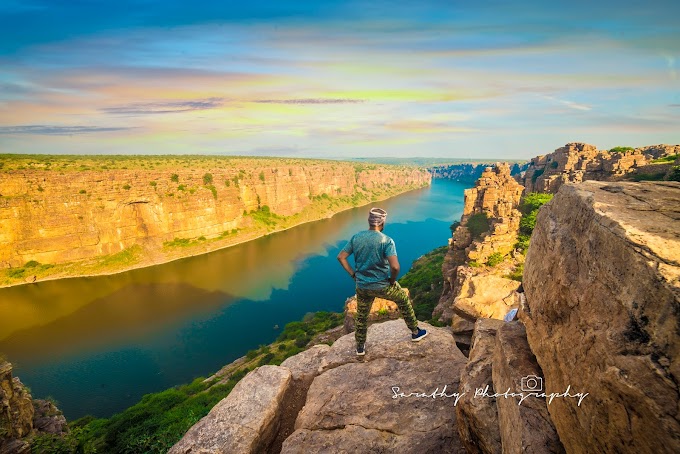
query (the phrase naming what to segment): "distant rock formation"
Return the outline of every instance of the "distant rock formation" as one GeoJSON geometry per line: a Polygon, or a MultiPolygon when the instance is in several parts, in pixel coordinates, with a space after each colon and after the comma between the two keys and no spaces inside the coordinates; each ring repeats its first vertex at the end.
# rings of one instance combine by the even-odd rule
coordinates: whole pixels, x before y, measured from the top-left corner
{"type": "Polygon", "coordinates": [[[464,453],[456,427],[455,396],[465,358],[458,349],[449,331],[422,323],[429,332],[429,336],[419,343],[411,343],[409,330],[401,319],[371,325],[368,330],[366,357],[357,360],[353,333],[343,336],[330,347],[319,345],[286,360],[279,366],[263,366],[248,374],[227,397],[191,429],[171,450],[170,454],[203,453],[237,453],[266,452],[270,453],[369,452],[411,453],[415,452],[464,453]],[[272,427],[277,427],[278,434],[273,433],[272,427]]]}
{"type": "Polygon", "coordinates": [[[576,185],[563,185],[552,200],[540,209],[523,273],[528,309],[519,315],[526,325],[529,344],[543,370],[546,390],[563,392],[567,387],[589,393],[588,402],[578,406],[575,399],[556,399],[548,408],[566,451],[576,453],[608,452],[680,453],[680,336],[678,332],[680,299],[680,182],[609,183],[590,181],[576,185]]]}
{"type": "Polygon", "coordinates": [[[535,192],[543,192],[556,193],[560,186],[566,183],[577,183],[588,180],[609,181],[621,180],[628,175],[636,173],[650,173],[659,172],[664,173],[668,171],[669,164],[651,164],[652,160],[664,157],[678,155],[680,151],[680,145],[657,145],[628,150],[616,151],[598,150],[595,146],[583,143],[568,143],[563,147],[559,148],[552,153],[535,157],[531,160],[527,169],[519,179],[524,186],[526,193],[535,192]]]}
{"type": "MultiPolygon", "coordinates": [[[[468,183],[475,183],[482,175],[485,169],[491,165],[491,163],[464,163],[462,164],[436,165],[428,168],[434,178],[448,179],[468,183]]],[[[528,163],[521,164],[517,163],[513,163],[511,167],[511,175],[518,175],[528,168],[528,163]]]]}
{"type": "Polygon", "coordinates": [[[68,431],[65,417],[51,402],[43,400],[33,400],[31,394],[18,378],[12,376],[12,365],[8,362],[0,360],[0,452],[4,454],[23,453],[30,453],[30,437],[37,433],[46,433],[61,435],[68,431]]]}
{"type": "MultiPolygon", "coordinates": [[[[475,320],[480,317],[503,318],[510,308],[518,306],[515,291],[520,282],[503,277],[514,267],[514,263],[492,267],[483,266],[493,254],[507,255],[512,253],[516,242],[521,214],[517,209],[523,189],[510,174],[510,169],[507,164],[501,163],[492,168],[487,166],[474,188],[465,190],[465,204],[460,224],[455,229],[443,267],[444,289],[433,316],[453,325],[454,333],[470,338],[475,320]],[[488,231],[474,238],[470,223],[472,218],[488,223],[488,231]]],[[[518,253],[516,260],[523,260],[518,253]]]]}

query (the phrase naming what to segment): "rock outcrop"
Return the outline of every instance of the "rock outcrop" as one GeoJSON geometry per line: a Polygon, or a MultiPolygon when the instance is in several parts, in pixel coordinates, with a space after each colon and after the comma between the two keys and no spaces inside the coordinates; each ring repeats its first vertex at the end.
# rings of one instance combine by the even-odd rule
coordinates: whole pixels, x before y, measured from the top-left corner
{"type": "Polygon", "coordinates": [[[456,408],[458,428],[461,440],[468,453],[500,454],[502,449],[496,401],[495,397],[483,398],[475,398],[475,391],[489,386],[489,394],[494,394],[494,390],[492,378],[492,364],[493,354],[496,347],[496,332],[505,323],[501,320],[487,319],[479,319],[475,324],[468,361],[461,375],[460,392],[465,394],[460,400],[456,408]]]}
{"type": "Polygon", "coordinates": [[[153,165],[156,158],[150,157],[134,170],[126,167],[114,169],[88,167],[64,170],[32,167],[4,168],[0,173],[0,268],[20,267],[30,261],[51,264],[85,260],[117,253],[136,246],[158,263],[183,256],[182,251],[168,251],[163,245],[176,239],[201,239],[203,252],[261,236],[272,230],[271,225],[247,214],[267,207],[264,213],[268,221],[293,224],[327,217],[340,210],[427,185],[431,180],[430,172],[410,167],[382,166],[366,166],[342,162],[281,159],[205,158],[193,167],[178,165],[167,170],[157,170],[153,165]],[[292,216],[296,218],[287,221],[281,219],[292,216]]]}
{"type": "Polygon", "coordinates": [[[595,146],[583,143],[569,143],[549,154],[537,156],[531,160],[528,169],[520,179],[525,188],[525,193],[536,192],[545,192],[556,193],[564,183],[577,183],[588,180],[609,181],[616,181],[634,173],[647,173],[663,171],[667,171],[667,166],[650,164],[653,159],[680,154],[680,145],[657,145],[621,151],[598,150],[595,146]]]}
{"type": "MultiPolygon", "coordinates": [[[[486,163],[469,163],[442,165],[434,165],[428,168],[434,178],[448,179],[462,182],[475,183],[482,175],[485,169],[493,164],[488,162],[486,163]]],[[[512,175],[517,175],[528,167],[528,163],[519,164],[514,162],[510,168],[512,175]]]]}
{"type": "Polygon", "coordinates": [[[519,256],[513,259],[513,264],[497,265],[489,267],[483,266],[493,254],[504,256],[512,254],[517,238],[521,214],[517,209],[523,189],[510,174],[510,169],[507,164],[500,164],[493,168],[486,168],[474,188],[465,190],[465,200],[464,211],[460,223],[455,230],[442,268],[444,279],[444,290],[433,315],[443,321],[453,323],[455,333],[471,335],[473,322],[480,317],[501,318],[513,307],[517,305],[515,290],[520,283],[504,277],[514,266],[514,261],[523,260],[519,256]],[[485,216],[489,229],[474,239],[470,224],[472,217],[485,216]]]}
{"type": "Polygon", "coordinates": [[[27,453],[31,451],[30,444],[31,436],[38,433],[45,433],[57,435],[62,435],[68,432],[66,420],[62,413],[53,403],[43,400],[33,400],[29,391],[21,382],[18,377],[12,377],[13,366],[8,362],[0,360],[0,452],[10,454],[27,453]]]}
{"type": "Polygon", "coordinates": [[[577,185],[562,185],[551,201],[540,209],[528,252],[524,273],[527,307],[520,315],[526,326],[529,344],[543,370],[546,390],[590,393],[579,407],[577,399],[555,399],[548,408],[564,447],[571,453],[610,452],[680,453],[680,338],[678,334],[680,298],[680,182],[611,183],[588,181],[577,185]]]}
{"type": "Polygon", "coordinates": [[[0,440],[3,438],[22,438],[27,436],[31,432],[34,413],[32,398],[28,391],[18,378],[12,376],[12,365],[8,362],[0,362],[0,431],[0,440]]]}
{"type": "Polygon", "coordinates": [[[418,343],[411,342],[410,333],[402,319],[372,324],[368,329],[366,357],[356,358],[354,334],[342,336],[331,346],[319,345],[287,359],[279,366],[261,366],[239,382],[232,392],[186,434],[184,438],[172,448],[171,453],[269,452],[298,453],[333,452],[341,453],[372,452],[409,453],[416,452],[465,453],[458,436],[455,407],[461,372],[466,360],[456,346],[449,330],[422,323],[430,334],[418,343]],[[272,434],[273,421],[278,421],[278,433],[272,434]]]}
{"type": "Polygon", "coordinates": [[[238,382],[230,394],[216,405],[210,412],[189,430],[181,440],[170,449],[169,454],[207,453],[220,454],[246,454],[260,452],[267,452],[279,429],[285,393],[289,389],[292,376],[287,368],[275,366],[261,366],[251,372],[238,382]]]}
{"type": "Polygon", "coordinates": [[[402,319],[375,324],[369,327],[364,359],[356,360],[354,334],[346,335],[336,341],[325,356],[321,366],[321,372],[314,380],[308,392],[306,402],[296,421],[296,430],[283,444],[283,453],[335,452],[341,453],[370,452],[411,453],[418,452],[463,453],[455,425],[455,397],[445,397],[457,392],[460,374],[465,361],[448,330],[420,323],[429,330],[429,336],[419,343],[411,342],[408,329],[402,319]],[[422,393],[420,397],[412,393],[422,393]]]}
{"type": "Polygon", "coordinates": [[[521,396],[497,397],[496,402],[503,453],[512,454],[528,453],[535,454],[564,453],[564,449],[558,437],[554,426],[549,416],[545,397],[539,395],[545,391],[542,381],[542,372],[528,344],[524,327],[520,322],[505,323],[497,330],[492,369],[493,382],[495,393],[521,394],[521,396]]]}

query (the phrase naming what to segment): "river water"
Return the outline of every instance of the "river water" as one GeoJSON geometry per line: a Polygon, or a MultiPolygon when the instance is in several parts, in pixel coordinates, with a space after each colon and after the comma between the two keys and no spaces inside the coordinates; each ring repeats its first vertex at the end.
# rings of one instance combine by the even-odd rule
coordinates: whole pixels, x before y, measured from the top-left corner
{"type": "MultiPolygon", "coordinates": [[[[69,420],[88,414],[104,418],[133,405],[145,394],[189,382],[195,377],[210,375],[249,350],[274,341],[286,323],[301,319],[305,313],[321,310],[342,312],[345,299],[354,294],[353,282],[334,258],[352,234],[367,227],[366,219],[370,205],[339,213],[331,218],[306,224],[226,249],[161,265],[108,276],[66,279],[0,289],[0,350],[15,366],[14,374],[30,387],[35,398],[54,397],[69,420]]],[[[468,185],[448,180],[434,179],[431,187],[416,190],[375,204],[389,211],[384,233],[395,239],[403,276],[416,258],[435,248],[447,244],[450,224],[461,217],[463,206],[463,191],[468,185]]]]}

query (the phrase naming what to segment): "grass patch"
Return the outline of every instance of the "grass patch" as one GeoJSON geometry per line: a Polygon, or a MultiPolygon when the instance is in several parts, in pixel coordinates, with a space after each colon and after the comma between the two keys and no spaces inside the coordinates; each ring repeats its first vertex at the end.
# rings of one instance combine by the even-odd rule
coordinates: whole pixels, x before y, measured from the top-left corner
{"type": "Polygon", "coordinates": [[[442,246],[426,254],[415,261],[409,270],[399,281],[401,286],[409,289],[413,306],[416,316],[419,320],[428,321],[432,319],[432,313],[439,300],[443,289],[443,282],[442,267],[445,256],[448,250],[448,246],[442,246]]]}
{"type": "Polygon", "coordinates": [[[523,276],[524,267],[524,263],[519,263],[521,264],[517,265],[513,271],[505,276],[507,278],[521,282],[522,282],[523,276]]]}
{"type": "Polygon", "coordinates": [[[674,155],[666,156],[664,157],[652,160],[651,163],[662,163],[673,162],[680,157],[680,155],[676,154],[674,155]]]}
{"type": "Polygon", "coordinates": [[[141,246],[137,245],[134,245],[115,254],[105,256],[99,264],[100,266],[108,268],[109,267],[120,267],[132,265],[139,260],[142,250],[141,246]]]}
{"type": "Polygon", "coordinates": [[[657,173],[639,173],[631,174],[630,179],[637,182],[642,181],[663,181],[666,174],[665,172],[659,172],[657,173]]]}
{"type": "Polygon", "coordinates": [[[488,259],[486,263],[487,266],[493,267],[503,262],[504,260],[504,256],[498,252],[494,252],[496,253],[491,254],[488,259]]]}

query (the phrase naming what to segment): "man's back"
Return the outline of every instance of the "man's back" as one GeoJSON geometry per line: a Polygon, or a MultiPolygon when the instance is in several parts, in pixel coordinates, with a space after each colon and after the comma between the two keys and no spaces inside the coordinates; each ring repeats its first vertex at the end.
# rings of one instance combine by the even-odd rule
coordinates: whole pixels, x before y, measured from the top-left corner
{"type": "Polygon", "coordinates": [[[356,269],[356,279],[357,287],[361,288],[378,290],[389,284],[390,272],[390,267],[387,257],[396,255],[396,249],[394,241],[388,236],[379,231],[373,230],[365,230],[354,235],[347,244],[343,250],[349,254],[354,254],[356,269]]]}

